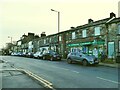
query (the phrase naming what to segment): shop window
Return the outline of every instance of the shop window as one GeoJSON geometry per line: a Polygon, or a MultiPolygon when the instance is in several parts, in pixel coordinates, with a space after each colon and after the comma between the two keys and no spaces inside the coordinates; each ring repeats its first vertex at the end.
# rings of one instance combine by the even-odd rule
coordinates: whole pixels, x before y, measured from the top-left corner
{"type": "Polygon", "coordinates": [[[82,33],[82,37],[87,37],[87,35],[86,30],[83,30],[82,33]]]}
{"type": "Polygon", "coordinates": [[[95,27],[95,36],[100,35],[100,27],[95,27]]]}
{"type": "Polygon", "coordinates": [[[75,39],[76,38],[75,33],[76,32],[72,32],[72,39],[75,39]]]}

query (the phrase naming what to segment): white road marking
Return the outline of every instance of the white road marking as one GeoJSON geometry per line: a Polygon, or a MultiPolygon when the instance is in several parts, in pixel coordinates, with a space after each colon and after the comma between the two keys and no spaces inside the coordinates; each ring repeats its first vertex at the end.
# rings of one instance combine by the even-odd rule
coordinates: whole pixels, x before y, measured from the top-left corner
{"type": "Polygon", "coordinates": [[[80,73],[77,71],[73,71],[71,72],[80,73]]]}
{"type": "Polygon", "coordinates": [[[62,68],[60,69],[68,70],[70,69],[62,68]]]}
{"type": "Polygon", "coordinates": [[[115,81],[103,78],[99,77],[95,77],[102,80],[107,81],[118,84],[120,84],[120,82],[115,81]]]}
{"type": "Polygon", "coordinates": [[[55,68],[67,70],[70,70],[68,69],[59,67],[53,66],[55,68]]]}

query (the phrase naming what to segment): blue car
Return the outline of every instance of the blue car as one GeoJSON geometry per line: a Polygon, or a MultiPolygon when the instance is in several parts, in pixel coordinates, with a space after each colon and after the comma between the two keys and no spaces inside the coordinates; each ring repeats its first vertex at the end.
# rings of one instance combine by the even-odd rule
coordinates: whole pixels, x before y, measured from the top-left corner
{"type": "Polygon", "coordinates": [[[67,57],[67,61],[69,64],[76,61],[76,62],[80,62],[85,66],[89,65],[90,64],[99,64],[99,62],[97,58],[93,55],[89,55],[82,52],[72,52],[70,53],[69,53],[67,57]]]}

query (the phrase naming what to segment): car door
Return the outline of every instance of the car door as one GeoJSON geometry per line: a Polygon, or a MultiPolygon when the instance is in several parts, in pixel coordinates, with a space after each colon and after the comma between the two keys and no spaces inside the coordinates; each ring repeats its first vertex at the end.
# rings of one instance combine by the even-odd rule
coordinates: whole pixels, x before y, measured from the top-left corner
{"type": "Polygon", "coordinates": [[[48,51],[45,55],[46,59],[50,59],[50,52],[48,51]]]}
{"type": "Polygon", "coordinates": [[[74,53],[71,53],[71,59],[75,61],[77,60],[75,51],[74,53]]]}
{"type": "Polygon", "coordinates": [[[82,62],[82,53],[76,53],[76,60],[80,62],[82,62]]]}

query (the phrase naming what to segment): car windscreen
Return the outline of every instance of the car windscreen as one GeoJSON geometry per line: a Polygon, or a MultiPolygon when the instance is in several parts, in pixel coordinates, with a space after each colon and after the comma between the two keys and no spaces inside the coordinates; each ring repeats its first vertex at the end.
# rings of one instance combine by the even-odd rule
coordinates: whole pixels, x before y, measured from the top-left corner
{"type": "Polygon", "coordinates": [[[57,52],[51,51],[50,52],[51,54],[56,55],[57,55],[57,52]]]}

